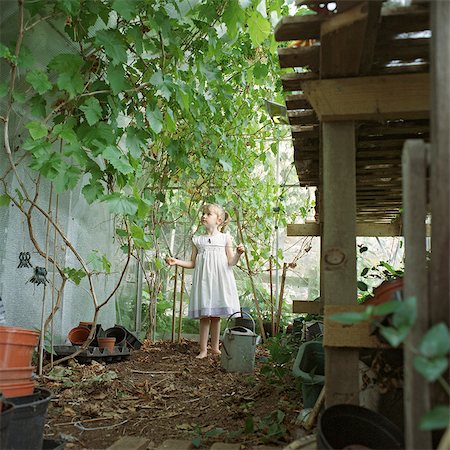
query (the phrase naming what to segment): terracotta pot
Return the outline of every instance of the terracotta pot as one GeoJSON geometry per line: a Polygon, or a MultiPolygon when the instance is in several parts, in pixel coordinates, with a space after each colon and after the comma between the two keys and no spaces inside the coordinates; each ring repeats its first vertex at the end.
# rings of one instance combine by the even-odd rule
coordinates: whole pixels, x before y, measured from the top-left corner
{"type": "Polygon", "coordinates": [[[34,390],[35,385],[34,381],[30,381],[24,382],[25,381],[16,382],[10,381],[8,382],[0,382],[0,390],[5,398],[24,396],[32,394],[34,390]]]}
{"type": "Polygon", "coordinates": [[[115,337],[99,337],[98,340],[98,347],[100,348],[104,348],[111,352],[114,350],[116,339],[115,337]]]}
{"type": "Polygon", "coordinates": [[[401,298],[403,287],[403,278],[398,278],[393,280],[385,281],[380,285],[374,289],[373,294],[374,296],[366,301],[365,304],[377,305],[382,304],[390,300],[396,300],[400,295],[400,299],[401,298]]]}
{"type": "Polygon", "coordinates": [[[70,341],[73,345],[83,345],[87,339],[90,333],[90,332],[89,328],[83,326],[79,326],[74,328],[69,332],[68,337],[70,341]]]}
{"type": "Polygon", "coordinates": [[[39,336],[39,332],[32,330],[23,328],[0,326],[0,368],[27,367],[31,365],[33,351],[38,342],[39,336]]]}
{"type": "Polygon", "coordinates": [[[22,382],[26,382],[31,380],[33,371],[36,368],[31,366],[29,367],[12,368],[0,369],[0,383],[7,383],[10,381],[22,382]]]}
{"type": "Polygon", "coordinates": [[[93,324],[93,322],[84,321],[80,321],[79,324],[80,327],[92,328],[93,324]]]}

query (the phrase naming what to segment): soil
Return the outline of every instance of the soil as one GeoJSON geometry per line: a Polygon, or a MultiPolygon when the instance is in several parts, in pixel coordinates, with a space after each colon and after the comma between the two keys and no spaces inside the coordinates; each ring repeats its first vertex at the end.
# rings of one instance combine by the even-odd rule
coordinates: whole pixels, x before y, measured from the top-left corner
{"type": "Polygon", "coordinates": [[[176,344],[165,342],[145,343],[141,349],[133,351],[128,360],[104,365],[95,361],[84,365],[71,360],[68,365],[55,367],[42,381],[40,385],[51,390],[54,395],[49,407],[45,430],[45,438],[66,440],[66,449],[107,448],[121,437],[134,435],[148,438],[151,442],[150,448],[156,448],[168,439],[192,440],[195,446],[205,448],[216,442],[240,442],[242,449],[250,449],[262,444],[283,447],[300,435],[294,422],[301,407],[299,390],[288,369],[282,378],[276,376],[265,349],[257,351],[255,372],[251,374],[227,373],[221,366],[219,356],[212,356],[199,360],[195,358],[199,344],[190,340],[176,344]]]}

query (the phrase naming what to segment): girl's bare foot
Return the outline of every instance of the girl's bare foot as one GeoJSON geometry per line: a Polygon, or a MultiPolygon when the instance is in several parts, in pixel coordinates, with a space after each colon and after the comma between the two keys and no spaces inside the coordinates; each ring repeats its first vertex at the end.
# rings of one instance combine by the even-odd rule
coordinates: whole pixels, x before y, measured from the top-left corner
{"type": "Polygon", "coordinates": [[[214,355],[221,355],[221,351],[219,350],[211,350],[211,353],[214,355]]]}
{"type": "Polygon", "coordinates": [[[195,357],[198,359],[202,359],[206,357],[207,355],[207,351],[202,351],[195,357]]]}

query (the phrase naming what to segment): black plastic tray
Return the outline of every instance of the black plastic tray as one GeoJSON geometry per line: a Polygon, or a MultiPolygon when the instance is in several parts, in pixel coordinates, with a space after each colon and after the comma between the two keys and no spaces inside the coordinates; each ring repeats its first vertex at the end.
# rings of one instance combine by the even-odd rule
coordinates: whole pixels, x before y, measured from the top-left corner
{"type": "MultiPolygon", "coordinates": [[[[115,346],[112,352],[108,351],[107,349],[95,347],[89,347],[78,354],[75,358],[80,362],[89,362],[92,360],[101,360],[105,362],[115,362],[123,360],[128,358],[130,354],[130,350],[126,347],[121,347],[115,346]]],[[[72,354],[80,349],[80,346],[64,345],[58,345],[53,347],[55,352],[58,356],[67,356],[72,354]]]]}

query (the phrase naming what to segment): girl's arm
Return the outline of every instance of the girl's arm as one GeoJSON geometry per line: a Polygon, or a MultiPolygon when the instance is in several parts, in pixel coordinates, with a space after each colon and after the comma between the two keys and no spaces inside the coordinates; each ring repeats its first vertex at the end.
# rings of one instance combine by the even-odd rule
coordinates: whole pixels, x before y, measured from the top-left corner
{"type": "Polygon", "coordinates": [[[234,253],[231,239],[230,235],[229,237],[228,235],[225,249],[228,261],[228,266],[232,266],[236,265],[239,260],[241,255],[245,250],[243,245],[239,244],[236,248],[236,253],[234,253]]]}
{"type": "Polygon", "coordinates": [[[180,267],[189,268],[187,269],[195,268],[195,264],[197,253],[197,247],[193,244],[191,259],[190,261],[181,260],[176,258],[170,257],[166,257],[166,263],[171,266],[176,265],[180,267]]]}

